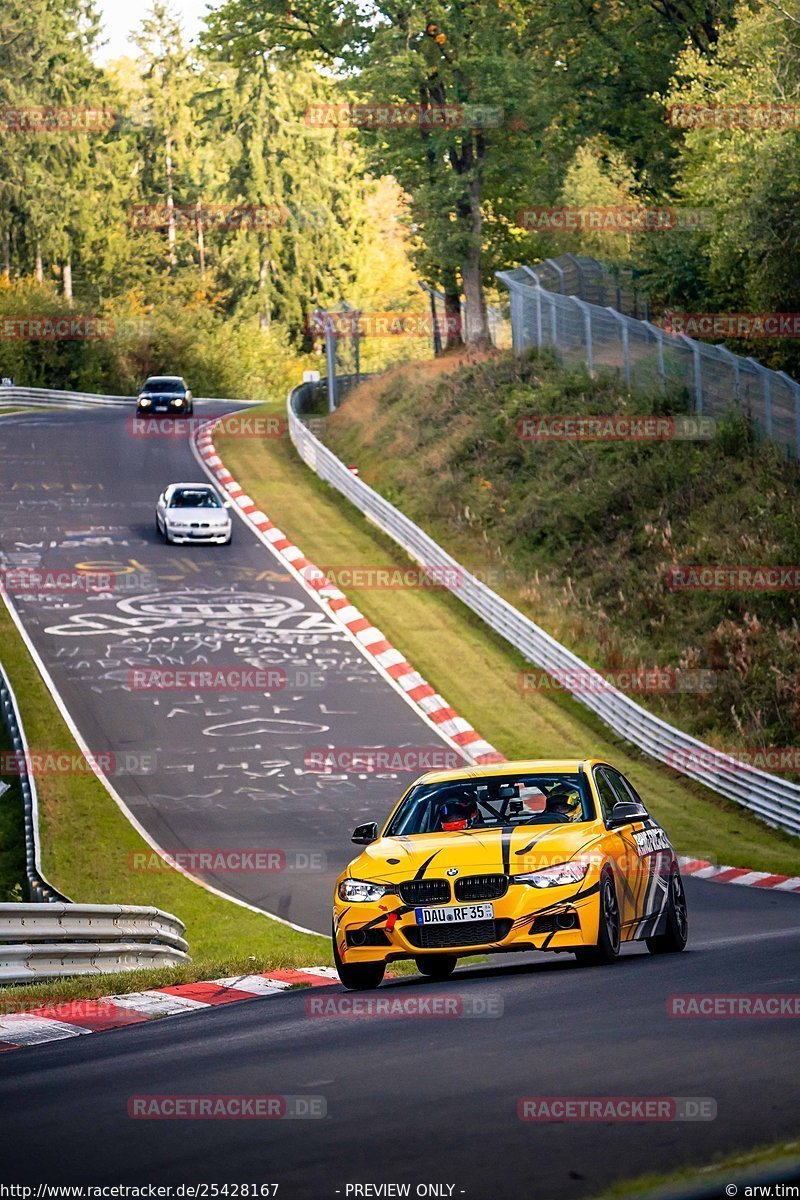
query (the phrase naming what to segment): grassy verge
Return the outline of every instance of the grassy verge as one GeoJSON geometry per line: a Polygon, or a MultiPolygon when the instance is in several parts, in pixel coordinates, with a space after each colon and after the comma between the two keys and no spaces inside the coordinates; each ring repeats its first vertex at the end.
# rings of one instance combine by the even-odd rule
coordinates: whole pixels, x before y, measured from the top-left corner
{"type": "MultiPolygon", "coordinates": [[[[132,871],[129,866],[133,853],[150,850],[93,773],[80,774],[43,774],[37,781],[41,816],[44,873],[53,885],[76,901],[91,903],[121,903],[154,905],[176,915],[185,923],[193,965],[169,970],[171,978],[188,969],[190,978],[205,977],[209,969],[223,975],[232,974],[247,960],[250,972],[276,967],[330,962],[328,939],[299,933],[289,927],[212,894],[174,870],[147,873],[132,871]]],[[[3,648],[2,662],[17,697],[29,744],[76,754],[75,743],[4,606],[0,605],[0,643],[3,648]]],[[[93,979],[75,980],[80,995],[92,995],[93,979]]],[[[45,985],[45,994],[56,995],[63,983],[45,985]]],[[[100,991],[108,991],[108,976],[99,981],[100,991]]],[[[148,978],[162,978],[160,972],[147,972],[148,978]]],[[[125,974],[128,985],[134,976],[125,974]]]]}
{"type": "Polygon", "coordinates": [[[687,397],[625,391],[616,379],[560,366],[548,358],[499,356],[434,373],[419,363],[365,384],[325,425],[325,439],[339,457],[358,466],[362,477],[406,512],[452,554],[597,669],[608,673],[660,668],[667,685],[633,692],[636,699],[661,717],[722,750],[762,751],[797,746],[800,706],[800,595],[791,581],[773,589],[722,578],[715,586],[700,586],[686,569],[692,566],[760,568],[766,563],[785,568],[800,563],[800,472],[737,415],[718,420],[709,438],[580,440],[547,436],[549,419],[608,415],[685,420],[687,397]]]}
{"type": "MultiPolygon", "coordinates": [[[[0,781],[9,787],[0,796],[0,903],[21,901],[25,894],[25,864],[26,858],[24,828],[24,810],[22,794],[18,776],[0,774],[0,781]]],[[[4,726],[0,723],[0,752],[10,751],[12,747],[4,726]]]]}
{"type": "MultiPolygon", "coordinates": [[[[678,1186],[699,1188],[719,1184],[720,1189],[746,1172],[752,1171],[760,1177],[769,1178],[769,1167],[774,1167],[777,1175],[782,1165],[791,1166],[800,1158],[800,1141],[790,1141],[723,1157],[703,1168],[687,1168],[668,1175],[650,1175],[616,1183],[611,1188],[594,1198],[594,1200],[618,1200],[625,1197],[645,1197],[654,1191],[659,1195],[663,1189],[669,1193],[673,1186],[678,1186]],[[764,1168],[763,1173],[757,1168],[764,1168]]],[[[747,1191],[742,1187],[739,1194],[748,1195],[747,1191]]],[[[750,1191],[750,1195],[761,1194],[750,1191]]]]}
{"type": "MultiPolygon", "coordinates": [[[[359,607],[477,730],[510,758],[607,756],[629,775],[669,831],[679,851],[700,854],[724,863],[789,874],[797,870],[797,841],[762,825],[749,813],[644,758],[614,736],[577,703],[564,695],[520,694],[516,679],[525,662],[450,594],[403,587],[399,590],[347,590],[359,607]]],[[[358,514],[354,508],[304,466],[287,438],[258,440],[224,435],[224,426],[215,441],[228,468],[271,519],[319,566],[383,565],[404,562],[402,551],[358,514]]],[[[275,412],[278,404],[263,408],[275,412]]]]}

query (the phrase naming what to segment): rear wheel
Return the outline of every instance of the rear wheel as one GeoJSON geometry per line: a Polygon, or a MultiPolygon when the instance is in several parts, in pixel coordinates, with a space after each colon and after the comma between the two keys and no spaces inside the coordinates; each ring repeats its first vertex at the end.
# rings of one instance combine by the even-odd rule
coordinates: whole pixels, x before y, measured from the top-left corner
{"type": "Polygon", "coordinates": [[[648,950],[653,954],[675,953],[684,950],[688,939],[688,916],[684,890],[680,874],[676,869],[670,877],[669,892],[666,911],[666,929],[664,933],[646,939],[648,950]]]}
{"type": "Polygon", "coordinates": [[[332,937],[334,961],[338,976],[343,986],[349,990],[373,990],[379,986],[385,976],[385,962],[372,962],[353,964],[346,964],[340,959],[335,933],[332,937]]]}
{"type": "Polygon", "coordinates": [[[600,887],[600,911],[598,941],[595,947],[579,949],[575,953],[578,963],[584,966],[609,965],[615,962],[619,957],[621,941],[621,925],[619,909],[613,878],[610,872],[606,872],[601,878],[600,887]]]}
{"type": "Polygon", "coordinates": [[[457,964],[457,957],[453,955],[438,955],[434,957],[419,957],[414,960],[420,974],[435,980],[443,980],[449,978],[453,973],[457,964]]]}

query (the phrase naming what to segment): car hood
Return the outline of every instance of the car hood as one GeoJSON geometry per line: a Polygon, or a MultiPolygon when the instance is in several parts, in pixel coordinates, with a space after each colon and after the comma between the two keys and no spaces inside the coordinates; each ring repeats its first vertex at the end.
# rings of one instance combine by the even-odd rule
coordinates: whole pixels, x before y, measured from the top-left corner
{"type": "Polygon", "coordinates": [[[419,877],[440,878],[453,868],[460,874],[489,873],[519,874],[567,861],[582,851],[588,851],[601,835],[593,823],[575,826],[559,825],[551,826],[529,825],[505,829],[429,834],[382,838],[369,846],[348,867],[348,875],[369,880],[398,880],[419,877]]]}
{"type": "Polygon", "coordinates": [[[168,518],[178,521],[204,521],[210,523],[221,523],[230,519],[227,509],[192,508],[182,507],[180,508],[170,508],[166,509],[168,518]]]}

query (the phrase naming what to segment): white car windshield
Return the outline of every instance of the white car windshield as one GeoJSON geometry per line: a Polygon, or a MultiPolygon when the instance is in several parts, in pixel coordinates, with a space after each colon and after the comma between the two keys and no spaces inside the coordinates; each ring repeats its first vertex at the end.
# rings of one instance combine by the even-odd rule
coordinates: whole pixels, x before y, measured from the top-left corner
{"type": "Polygon", "coordinates": [[[169,502],[169,508],[222,508],[221,502],[214,492],[208,489],[178,489],[172,495],[169,502]]]}

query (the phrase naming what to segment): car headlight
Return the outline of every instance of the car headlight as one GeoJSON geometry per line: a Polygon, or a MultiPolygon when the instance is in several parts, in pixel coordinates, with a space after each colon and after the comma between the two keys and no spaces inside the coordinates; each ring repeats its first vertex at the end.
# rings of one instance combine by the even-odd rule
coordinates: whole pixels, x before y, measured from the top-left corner
{"type": "Polygon", "coordinates": [[[340,899],[347,902],[373,902],[379,900],[390,890],[387,886],[354,879],[346,879],[339,884],[338,893],[340,899]]]}
{"type": "Polygon", "coordinates": [[[138,399],[138,403],[143,407],[150,406],[151,402],[150,398],[145,396],[140,396],[138,399]]]}
{"type": "Polygon", "coordinates": [[[514,876],[514,882],[524,883],[537,888],[544,888],[567,885],[580,882],[586,875],[589,863],[574,861],[560,864],[529,873],[514,876]]]}
{"type": "Polygon", "coordinates": [[[177,406],[183,405],[184,401],[183,398],[176,398],[174,402],[177,406]]]}

